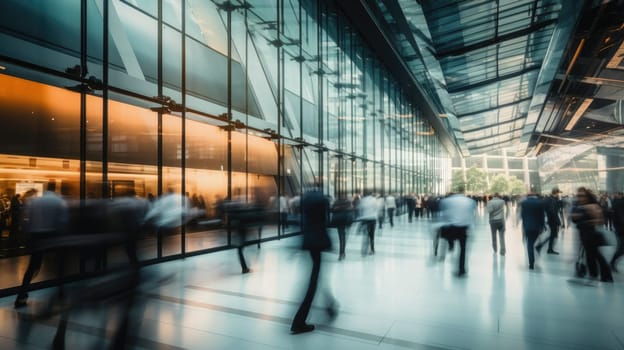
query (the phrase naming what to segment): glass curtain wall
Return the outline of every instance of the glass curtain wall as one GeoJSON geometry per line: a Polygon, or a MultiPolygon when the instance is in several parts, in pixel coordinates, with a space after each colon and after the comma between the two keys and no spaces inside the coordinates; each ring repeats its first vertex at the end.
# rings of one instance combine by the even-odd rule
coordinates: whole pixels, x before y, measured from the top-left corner
{"type": "MultiPolygon", "coordinates": [[[[83,0],[33,1],[5,0],[0,7],[0,133],[0,191],[4,202],[33,188],[41,192],[50,181],[72,207],[74,231],[98,233],[102,226],[77,214],[96,210],[108,201],[128,193],[150,202],[168,193],[184,195],[201,216],[179,228],[144,233],[139,243],[139,256],[144,262],[231,247],[233,233],[223,213],[223,203],[234,199],[260,206],[268,212],[263,227],[253,239],[271,239],[299,232],[299,198],[307,186],[317,182],[333,199],[341,193],[349,197],[368,191],[397,194],[441,192],[449,164],[437,160],[447,156],[419,108],[406,95],[332,1],[196,0],[83,0]]],[[[1,290],[17,286],[27,264],[22,233],[6,214],[2,222],[2,274],[1,290]]],[[[123,253],[107,252],[109,266],[124,261],[123,253]]],[[[93,267],[86,263],[70,272],[86,272],[93,267]]],[[[52,279],[56,276],[42,273],[35,282],[52,279]]],[[[3,209],[10,214],[9,203],[3,209]]]]}

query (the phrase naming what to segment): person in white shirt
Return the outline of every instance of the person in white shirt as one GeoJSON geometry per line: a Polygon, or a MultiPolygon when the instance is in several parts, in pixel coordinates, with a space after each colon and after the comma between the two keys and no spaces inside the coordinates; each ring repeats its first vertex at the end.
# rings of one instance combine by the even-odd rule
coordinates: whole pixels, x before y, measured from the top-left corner
{"type": "Polygon", "coordinates": [[[497,232],[498,234],[498,241],[500,248],[499,252],[501,256],[504,256],[506,252],[505,239],[505,201],[501,197],[499,193],[495,193],[492,199],[488,202],[486,207],[489,215],[489,222],[491,230],[492,246],[494,253],[497,253],[497,232]]]}
{"type": "Polygon", "coordinates": [[[463,187],[458,192],[450,195],[442,200],[440,204],[442,219],[445,224],[441,229],[441,236],[447,240],[449,245],[449,250],[453,249],[454,240],[459,240],[460,247],[459,268],[457,274],[459,278],[466,274],[465,263],[467,234],[468,228],[473,224],[476,214],[476,202],[463,194],[463,187]]]}
{"type": "MultiPolygon", "coordinates": [[[[368,241],[370,245],[370,255],[375,253],[374,246],[375,226],[378,215],[378,208],[377,199],[369,192],[359,201],[359,209],[360,215],[359,220],[366,226],[368,234],[368,241]]],[[[369,248],[363,244],[362,254],[364,255],[369,248]]]]}

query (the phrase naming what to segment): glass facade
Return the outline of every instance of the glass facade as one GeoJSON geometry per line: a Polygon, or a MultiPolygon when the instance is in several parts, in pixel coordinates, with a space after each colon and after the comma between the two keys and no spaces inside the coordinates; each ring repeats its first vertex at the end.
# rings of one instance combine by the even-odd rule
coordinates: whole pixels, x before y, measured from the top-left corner
{"type": "MultiPolygon", "coordinates": [[[[146,235],[140,244],[141,259],[153,260],[230,247],[231,231],[219,224],[219,202],[236,197],[261,203],[275,213],[281,210],[280,197],[296,198],[310,182],[319,182],[326,193],[334,198],[339,192],[354,194],[369,188],[381,193],[445,193],[450,175],[450,159],[422,111],[406,94],[350,24],[328,1],[87,0],[29,1],[5,0],[0,7],[0,133],[4,139],[0,146],[0,191],[5,199],[52,181],[57,184],[57,191],[78,207],[90,199],[111,199],[124,188],[132,188],[138,196],[149,199],[171,192],[187,195],[192,205],[203,210],[202,218],[166,234],[146,235]]],[[[270,239],[297,232],[297,225],[280,225],[277,213],[266,225],[261,238],[270,239]]],[[[14,255],[5,259],[21,259],[19,247],[6,247],[14,255]]],[[[6,280],[0,288],[15,287],[18,279],[6,280]]],[[[5,228],[3,237],[12,234],[5,228]]],[[[298,215],[290,206],[290,215],[298,215]]]]}

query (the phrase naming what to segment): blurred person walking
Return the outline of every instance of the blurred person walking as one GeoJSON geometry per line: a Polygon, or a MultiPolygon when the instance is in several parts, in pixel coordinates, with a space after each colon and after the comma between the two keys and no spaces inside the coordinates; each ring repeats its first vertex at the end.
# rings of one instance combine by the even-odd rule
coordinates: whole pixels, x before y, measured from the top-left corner
{"type": "Polygon", "coordinates": [[[377,211],[378,221],[378,228],[381,229],[383,228],[383,224],[385,220],[385,198],[384,194],[379,194],[376,198],[377,207],[378,213],[377,211]]]}
{"type": "Polygon", "coordinates": [[[385,202],[384,202],[388,217],[390,225],[392,228],[394,225],[394,217],[397,206],[396,199],[392,194],[389,194],[389,195],[385,197],[385,202]]]}
{"type": "Polygon", "coordinates": [[[611,267],[614,272],[618,272],[617,267],[618,260],[624,255],[624,194],[621,192],[617,192],[612,203],[613,217],[613,224],[616,235],[617,241],[617,247],[614,255],[610,263],[611,267]]]}
{"type": "MultiPolygon", "coordinates": [[[[68,206],[64,199],[55,192],[56,186],[55,182],[49,182],[46,190],[41,197],[32,197],[25,203],[24,214],[24,228],[29,236],[30,244],[31,254],[28,266],[24,274],[22,283],[20,287],[14,304],[15,308],[26,306],[28,297],[27,290],[29,285],[40,269],[42,264],[43,254],[50,249],[50,247],[59,236],[65,233],[67,227],[69,215],[68,210],[68,206]]],[[[62,278],[64,266],[63,254],[59,252],[57,264],[58,278],[62,278]]]]}
{"type": "Polygon", "coordinates": [[[364,239],[362,246],[362,255],[366,255],[370,246],[370,255],[375,253],[374,245],[375,233],[375,226],[378,214],[378,206],[377,199],[373,196],[372,192],[367,192],[364,197],[360,200],[359,205],[359,219],[362,225],[366,227],[368,236],[368,240],[364,239]]]}
{"type": "MultiPolygon", "coordinates": [[[[294,334],[309,332],[315,329],[314,325],[306,323],[309,312],[316,293],[321,267],[321,252],[331,248],[331,241],[327,232],[327,228],[329,220],[329,211],[330,207],[328,199],[322,192],[319,186],[316,184],[313,188],[305,193],[301,201],[303,242],[302,249],[309,251],[312,262],[312,266],[308,288],[304,298],[292,322],[290,331],[294,334]]],[[[333,296],[327,311],[330,316],[335,316],[336,312],[334,305],[333,296]]]]}
{"type": "Polygon", "coordinates": [[[245,274],[251,272],[247,264],[243,251],[246,245],[249,232],[253,227],[258,227],[258,237],[259,239],[263,223],[263,219],[265,214],[261,206],[253,202],[247,203],[244,196],[237,195],[233,200],[225,204],[225,208],[227,215],[229,225],[236,230],[237,236],[236,247],[242,274],[245,274]]]}
{"type": "Polygon", "coordinates": [[[535,244],[537,239],[544,229],[545,217],[545,206],[543,200],[532,190],[520,204],[519,209],[519,217],[522,221],[523,237],[525,241],[529,263],[529,269],[534,270],[535,266],[535,244]]]}
{"type": "Polygon", "coordinates": [[[16,248],[20,246],[20,242],[22,233],[21,225],[22,221],[22,206],[23,208],[22,199],[19,193],[11,197],[10,204],[10,217],[11,221],[9,229],[9,248],[16,248]]]}
{"type": "Polygon", "coordinates": [[[413,217],[415,213],[415,209],[416,203],[415,194],[411,193],[405,197],[405,202],[407,206],[408,218],[408,222],[411,223],[413,219],[413,217]]]}
{"type": "Polygon", "coordinates": [[[333,203],[332,210],[332,226],[337,228],[339,240],[339,260],[343,260],[345,258],[346,238],[346,231],[353,221],[353,207],[350,200],[347,198],[346,193],[342,192],[338,194],[338,199],[333,203]]]}
{"type": "Polygon", "coordinates": [[[440,202],[440,207],[443,225],[440,229],[440,233],[441,237],[447,240],[449,245],[449,250],[453,250],[454,242],[456,239],[460,245],[459,268],[457,274],[458,277],[463,277],[466,273],[465,263],[466,253],[467,232],[469,228],[474,222],[476,215],[476,205],[475,201],[467,197],[464,193],[464,189],[462,186],[457,193],[452,193],[440,202]]]}
{"type": "Polygon", "coordinates": [[[491,231],[492,247],[495,254],[498,251],[501,256],[504,256],[506,252],[505,237],[505,226],[506,208],[505,201],[501,197],[499,193],[495,193],[492,199],[488,202],[486,207],[489,215],[489,222],[491,231]],[[500,245],[500,251],[496,250],[500,245]],[[497,243],[497,232],[498,234],[498,246],[497,243]]]}
{"type": "Polygon", "coordinates": [[[587,264],[587,268],[591,277],[598,278],[598,270],[596,264],[598,264],[600,269],[600,277],[602,282],[613,282],[613,280],[610,268],[605,258],[599,251],[599,247],[606,244],[605,239],[596,227],[602,225],[604,218],[602,211],[594,194],[588,189],[584,187],[579,187],[577,191],[577,204],[572,208],[571,219],[577,226],[580,235],[580,239],[585,251],[585,255],[587,264]]]}
{"type": "Polygon", "coordinates": [[[544,203],[545,207],[548,226],[550,233],[548,237],[540,243],[536,244],[536,248],[539,253],[544,244],[548,243],[548,249],[547,253],[550,254],[559,255],[559,252],[555,251],[554,248],[555,241],[558,236],[559,227],[561,226],[560,214],[563,206],[562,202],[559,198],[559,188],[553,188],[550,196],[544,199],[544,203]]]}

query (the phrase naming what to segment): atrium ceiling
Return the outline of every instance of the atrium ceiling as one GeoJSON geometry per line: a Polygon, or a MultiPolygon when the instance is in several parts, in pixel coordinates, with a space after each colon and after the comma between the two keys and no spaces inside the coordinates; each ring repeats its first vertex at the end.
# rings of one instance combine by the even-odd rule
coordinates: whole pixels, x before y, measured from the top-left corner
{"type": "Polygon", "coordinates": [[[624,108],[624,1],[540,0],[357,0],[341,5],[345,14],[352,17],[388,65],[392,65],[395,75],[403,76],[402,83],[428,105],[427,111],[442,139],[464,156],[485,153],[503,148],[515,150],[520,155],[541,153],[557,147],[588,142],[601,147],[624,147],[623,113],[624,108]],[[379,43],[378,37],[383,37],[387,42],[379,43]]]}

